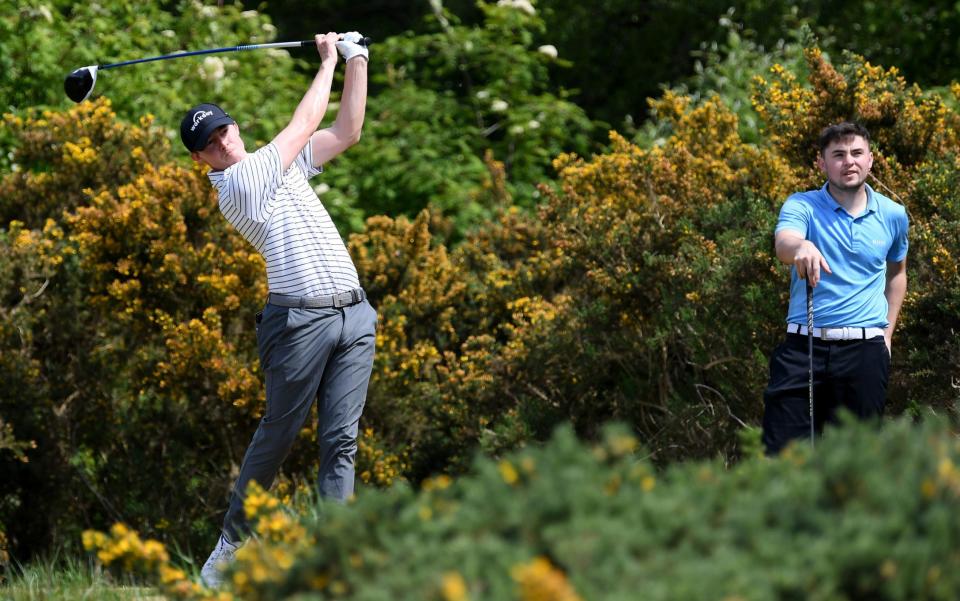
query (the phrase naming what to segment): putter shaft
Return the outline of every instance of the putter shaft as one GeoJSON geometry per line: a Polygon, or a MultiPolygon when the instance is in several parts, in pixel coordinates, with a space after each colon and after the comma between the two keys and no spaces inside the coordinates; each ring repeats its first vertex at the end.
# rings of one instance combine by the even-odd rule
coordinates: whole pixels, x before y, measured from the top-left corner
{"type": "Polygon", "coordinates": [[[808,373],[809,377],[808,382],[809,407],[810,429],[810,442],[813,447],[815,443],[815,427],[814,420],[815,416],[814,407],[814,372],[813,349],[813,333],[814,325],[813,302],[813,289],[809,282],[806,286],[808,341],[808,373]]]}

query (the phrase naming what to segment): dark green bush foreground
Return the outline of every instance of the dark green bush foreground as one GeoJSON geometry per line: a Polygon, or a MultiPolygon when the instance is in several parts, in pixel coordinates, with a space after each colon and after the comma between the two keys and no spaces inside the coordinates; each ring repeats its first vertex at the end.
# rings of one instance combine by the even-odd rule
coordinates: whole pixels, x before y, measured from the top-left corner
{"type": "Polygon", "coordinates": [[[430,479],[419,493],[404,485],[365,493],[349,506],[322,510],[322,517],[301,518],[316,544],[270,542],[269,527],[260,543],[248,545],[232,578],[241,599],[279,599],[310,590],[314,596],[296,598],[407,599],[479,599],[692,600],[956,599],[960,594],[960,443],[944,420],[932,418],[917,424],[900,418],[879,428],[855,423],[829,432],[813,452],[801,442],[777,459],[748,459],[731,470],[710,461],[674,465],[659,474],[638,452],[626,430],[608,428],[600,445],[586,447],[565,426],[544,447],[524,449],[501,460],[479,459],[468,477],[430,479]],[[290,570],[267,569],[277,559],[292,557],[290,570]]]}

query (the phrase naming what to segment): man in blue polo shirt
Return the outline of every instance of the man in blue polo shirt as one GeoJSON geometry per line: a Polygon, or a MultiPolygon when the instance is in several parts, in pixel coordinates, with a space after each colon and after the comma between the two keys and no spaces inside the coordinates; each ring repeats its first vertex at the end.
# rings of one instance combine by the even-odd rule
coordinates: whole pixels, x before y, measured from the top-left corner
{"type": "Polygon", "coordinates": [[[810,429],[806,300],[806,284],[813,286],[814,322],[814,428],[820,433],[825,423],[835,423],[839,409],[846,409],[862,419],[880,416],[884,409],[893,332],[907,288],[906,264],[908,219],[905,208],[872,189],[865,183],[873,163],[868,131],[859,124],[842,123],[825,128],[820,137],[818,164],[828,180],[821,189],[791,195],[781,208],[775,239],[777,258],[792,268],[786,340],[775,349],[770,361],[770,380],[764,395],[763,442],[768,454],[777,454],[789,441],[809,435],[810,429]]]}

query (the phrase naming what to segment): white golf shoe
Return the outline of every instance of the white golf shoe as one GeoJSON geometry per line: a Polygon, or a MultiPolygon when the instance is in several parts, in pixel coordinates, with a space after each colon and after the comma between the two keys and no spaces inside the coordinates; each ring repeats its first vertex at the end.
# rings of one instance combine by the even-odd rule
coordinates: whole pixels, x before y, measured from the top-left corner
{"type": "Polygon", "coordinates": [[[211,589],[215,589],[220,587],[223,581],[223,570],[233,562],[235,558],[235,554],[240,544],[231,543],[221,534],[216,546],[204,564],[201,570],[201,579],[206,586],[211,589]]]}

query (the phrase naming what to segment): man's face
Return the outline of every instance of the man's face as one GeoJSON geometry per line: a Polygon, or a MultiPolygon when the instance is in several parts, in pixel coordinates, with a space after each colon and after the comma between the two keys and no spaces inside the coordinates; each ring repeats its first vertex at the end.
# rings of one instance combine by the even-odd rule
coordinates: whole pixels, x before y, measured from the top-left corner
{"type": "Polygon", "coordinates": [[[201,150],[190,153],[194,160],[207,163],[215,170],[222,170],[238,162],[246,156],[244,144],[239,135],[239,130],[236,124],[227,124],[219,127],[209,136],[207,145],[201,150]]]}
{"type": "Polygon", "coordinates": [[[873,157],[866,140],[860,136],[852,135],[832,142],[825,148],[822,154],[818,159],[818,165],[827,176],[830,187],[837,190],[850,192],[855,191],[862,187],[865,182],[873,163],[873,157]]]}

